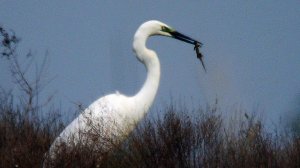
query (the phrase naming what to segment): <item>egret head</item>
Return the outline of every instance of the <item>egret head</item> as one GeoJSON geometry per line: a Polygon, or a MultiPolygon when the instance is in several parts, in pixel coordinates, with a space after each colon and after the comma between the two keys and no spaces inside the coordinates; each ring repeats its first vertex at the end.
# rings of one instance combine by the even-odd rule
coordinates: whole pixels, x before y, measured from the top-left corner
{"type": "MultiPolygon", "coordinates": [[[[161,22],[156,20],[151,20],[142,24],[137,31],[134,37],[134,51],[138,53],[138,50],[143,48],[145,44],[147,37],[157,35],[165,36],[174,38],[185,42],[194,45],[194,50],[196,50],[197,56],[200,60],[203,66],[204,70],[206,70],[203,60],[203,56],[200,52],[198,48],[202,46],[202,43],[185,35],[181,33],[180,33],[173,28],[164,23],[161,22]]],[[[143,58],[138,57],[139,61],[143,60],[143,58]]]]}
{"type": "Polygon", "coordinates": [[[156,20],[150,20],[152,21],[148,21],[142,24],[138,30],[136,36],[144,35],[148,36],[159,35],[170,37],[195,45],[197,44],[201,46],[202,44],[202,43],[185,35],[180,33],[173,28],[164,23],[161,22],[156,20]]]}

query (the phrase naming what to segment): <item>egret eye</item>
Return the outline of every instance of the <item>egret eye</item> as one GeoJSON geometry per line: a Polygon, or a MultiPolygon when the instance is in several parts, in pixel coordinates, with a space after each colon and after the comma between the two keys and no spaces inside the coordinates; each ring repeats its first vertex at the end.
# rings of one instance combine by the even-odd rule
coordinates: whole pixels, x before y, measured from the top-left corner
{"type": "Polygon", "coordinates": [[[161,29],[163,32],[169,32],[167,33],[171,32],[170,28],[166,27],[167,26],[162,26],[161,29]]]}

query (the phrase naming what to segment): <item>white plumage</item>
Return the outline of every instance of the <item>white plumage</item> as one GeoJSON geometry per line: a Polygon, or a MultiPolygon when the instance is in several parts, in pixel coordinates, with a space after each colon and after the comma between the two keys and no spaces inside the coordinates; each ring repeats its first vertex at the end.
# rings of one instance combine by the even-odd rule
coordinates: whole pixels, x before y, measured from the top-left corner
{"type": "Polygon", "coordinates": [[[118,93],[105,96],[95,101],[67,126],[55,140],[50,148],[50,154],[53,155],[53,151],[63,143],[69,144],[74,142],[75,144],[79,142],[87,143],[95,141],[101,144],[101,138],[107,139],[121,139],[123,138],[134,129],[136,123],[141,120],[148,111],[154,100],[159,85],[160,75],[160,65],[159,60],[155,51],[151,50],[146,47],[146,41],[149,36],[158,35],[171,37],[193,44],[200,44],[199,42],[179,33],[169,26],[159,21],[152,20],[142,24],[135,33],[133,41],[133,50],[138,60],[145,65],[147,72],[147,77],[143,86],[137,94],[133,96],[126,96],[118,93]]]}

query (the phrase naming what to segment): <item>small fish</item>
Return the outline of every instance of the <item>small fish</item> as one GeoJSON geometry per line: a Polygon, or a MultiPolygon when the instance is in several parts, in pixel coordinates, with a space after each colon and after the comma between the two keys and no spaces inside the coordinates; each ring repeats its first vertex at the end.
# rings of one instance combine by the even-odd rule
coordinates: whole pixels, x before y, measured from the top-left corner
{"type": "Polygon", "coordinates": [[[197,57],[201,62],[205,72],[207,72],[206,69],[203,59],[203,55],[200,53],[199,49],[202,45],[202,43],[195,41],[194,46],[195,44],[194,50],[196,51],[197,57]]]}

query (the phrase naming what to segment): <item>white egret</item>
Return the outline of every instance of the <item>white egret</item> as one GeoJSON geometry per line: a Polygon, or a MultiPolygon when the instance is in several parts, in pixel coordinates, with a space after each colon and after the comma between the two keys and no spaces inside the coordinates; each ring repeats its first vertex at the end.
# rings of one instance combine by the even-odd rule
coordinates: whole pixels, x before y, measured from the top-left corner
{"type": "MultiPolygon", "coordinates": [[[[159,60],[155,51],[151,50],[146,47],[146,41],[149,36],[160,35],[174,38],[195,45],[195,47],[199,47],[201,43],[176,31],[171,27],[159,21],[153,20],[144,23],[139,27],[134,36],[133,43],[133,50],[138,60],[145,65],[147,72],[147,77],[144,84],[138,93],[133,96],[126,96],[119,93],[111,94],[98,99],[94,102],[66,127],[55,140],[50,148],[50,153],[63,142],[67,143],[74,142],[75,144],[82,140],[90,142],[89,137],[91,131],[95,130],[95,127],[101,127],[101,132],[97,135],[104,136],[118,138],[128,134],[133,130],[136,123],[142,119],[149,109],[153,102],[159,86],[160,76],[160,65],[159,60]],[[121,130],[122,135],[119,133],[118,130],[121,130]]],[[[197,48],[198,58],[202,58],[202,56],[197,48]]]]}

